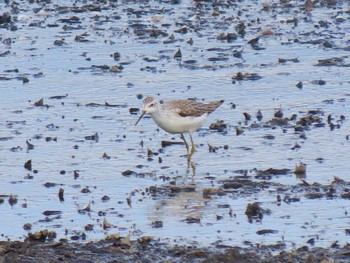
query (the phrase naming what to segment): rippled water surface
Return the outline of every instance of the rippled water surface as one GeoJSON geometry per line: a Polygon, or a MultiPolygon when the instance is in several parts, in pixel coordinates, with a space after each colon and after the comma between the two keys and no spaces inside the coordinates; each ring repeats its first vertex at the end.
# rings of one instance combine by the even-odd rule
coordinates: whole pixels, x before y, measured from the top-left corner
{"type": "MultiPolygon", "coordinates": [[[[0,28],[0,53],[10,52],[0,57],[0,180],[0,192],[4,201],[0,206],[0,239],[24,239],[28,233],[47,228],[56,232],[59,239],[86,234],[86,240],[98,240],[116,232],[136,238],[145,234],[175,242],[188,242],[206,245],[218,243],[226,245],[269,244],[284,241],[288,246],[303,245],[313,237],[319,246],[327,246],[336,241],[343,244],[349,241],[345,230],[349,227],[348,200],[343,198],[307,198],[296,190],[287,194],[301,199],[296,202],[283,202],[277,206],[278,186],[250,193],[231,191],[208,199],[203,197],[203,189],[221,187],[223,181],[231,179],[245,171],[252,181],[263,181],[298,188],[303,182],[294,175],[295,165],[301,162],[307,165],[305,182],[330,185],[335,176],[349,182],[349,95],[349,39],[347,33],[350,29],[349,4],[345,1],[333,6],[317,6],[308,13],[297,0],[287,7],[271,2],[269,10],[264,10],[262,1],[239,1],[215,6],[205,2],[200,6],[194,1],[182,1],[178,4],[154,1],[129,1],[101,4],[102,10],[72,12],[73,1],[52,1],[46,4],[21,2],[17,7],[0,2],[0,13],[9,12],[16,29],[0,28]],[[135,127],[137,116],[130,114],[129,109],[141,107],[141,96],[151,95],[160,99],[193,98],[207,101],[225,99],[225,103],[209,117],[204,127],[194,134],[197,150],[193,157],[195,172],[187,164],[183,144],[161,148],[161,141],[180,141],[180,137],[161,131],[151,119],[145,118],[135,127]],[[250,126],[254,122],[266,125],[279,108],[285,117],[306,115],[309,110],[319,110],[324,125],[320,127],[311,126],[302,133],[295,132],[293,124],[285,127],[269,125],[250,126]],[[258,201],[262,208],[271,211],[260,220],[249,221],[245,213],[247,205],[258,201]],[[150,195],[149,188],[155,186],[160,189],[173,186],[195,187],[195,191],[183,191],[174,194],[150,195]],[[290,169],[290,173],[263,180],[254,178],[255,170],[290,169]],[[236,32],[239,22],[246,24],[246,33],[232,42],[216,38],[222,33],[236,32]],[[256,74],[263,78],[257,80],[232,81],[238,72],[256,74]],[[226,132],[209,131],[209,124],[221,119],[227,126],[226,132]],[[341,65],[317,66],[319,59],[342,58],[341,65]],[[274,34],[260,37],[257,48],[247,43],[266,29],[271,29],[274,34]],[[99,69],[92,65],[123,66],[120,72],[99,69]],[[158,30],[169,35],[154,36],[136,32],[140,30],[158,30]],[[60,18],[79,17],[79,23],[60,22],[60,18]],[[278,230],[270,235],[258,235],[257,231],[264,229],[278,230]],[[328,114],[340,128],[331,129],[327,122],[328,114]],[[101,226],[104,218],[114,227],[104,230],[101,226]],[[254,116],[259,109],[263,114],[263,120],[258,122],[254,116]],[[64,202],[59,202],[58,193],[60,188],[64,189],[64,202]],[[254,117],[246,123],[242,112],[248,112],[254,117]],[[17,203],[9,205],[9,195],[17,196],[17,203]],[[44,211],[60,211],[57,215],[44,216],[44,211]],[[32,160],[32,171],[25,169],[24,163],[32,160]],[[90,141],[84,137],[98,133],[98,138],[90,141]],[[187,223],[189,217],[199,218],[201,222],[187,223]],[[90,203],[91,212],[78,212],[90,203]],[[182,59],[173,59],[179,48],[182,54],[182,59]],[[236,136],[236,127],[245,129],[242,135],[236,136]],[[113,52],[120,52],[120,60],[113,60],[113,52]],[[33,224],[31,230],[22,229],[25,223],[33,224]],[[85,231],[86,224],[93,224],[93,231],[85,231]],[[209,152],[208,144],[218,148],[216,152],[209,152]],[[45,107],[33,104],[43,98],[45,107]],[[175,32],[184,27],[189,28],[187,33],[175,32]],[[77,41],[76,36],[83,36],[88,42],[77,41]],[[128,170],[136,172],[129,176],[121,174],[128,170]],[[234,56],[236,51],[242,51],[241,59],[234,56]],[[28,149],[26,141],[34,145],[34,149],[28,149]],[[295,87],[298,82],[304,83],[301,89],[295,87]],[[280,63],[281,59],[298,59],[280,63]],[[148,157],[148,149],[156,154],[148,157]],[[57,40],[63,40],[63,45],[57,45],[57,40]],[[23,77],[28,79],[29,83],[23,83],[23,77]],[[103,202],[104,195],[111,199],[103,202]],[[324,85],[314,83],[324,80],[324,85]],[[291,150],[297,144],[302,147],[291,150]],[[187,43],[191,37],[194,44],[187,43]],[[107,102],[112,106],[103,106],[107,102]]],[[[85,6],[78,0],[77,7],[85,6]]]]}

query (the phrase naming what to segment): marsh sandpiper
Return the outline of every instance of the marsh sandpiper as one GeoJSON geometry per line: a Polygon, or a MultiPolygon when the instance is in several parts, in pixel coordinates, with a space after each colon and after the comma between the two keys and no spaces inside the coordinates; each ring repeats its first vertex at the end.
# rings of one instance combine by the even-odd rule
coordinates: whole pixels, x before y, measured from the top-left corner
{"type": "Polygon", "coordinates": [[[201,127],[209,114],[216,110],[224,101],[223,100],[206,103],[197,102],[193,100],[172,100],[165,102],[160,102],[152,97],[148,97],[143,100],[143,106],[141,115],[135,124],[135,127],[145,114],[150,114],[151,116],[158,126],[167,132],[174,134],[180,134],[181,138],[184,142],[187,150],[187,158],[189,162],[195,150],[194,141],[193,143],[192,133],[201,127]],[[190,133],[189,134],[192,146],[190,148],[183,134],[186,132],[190,133]]]}

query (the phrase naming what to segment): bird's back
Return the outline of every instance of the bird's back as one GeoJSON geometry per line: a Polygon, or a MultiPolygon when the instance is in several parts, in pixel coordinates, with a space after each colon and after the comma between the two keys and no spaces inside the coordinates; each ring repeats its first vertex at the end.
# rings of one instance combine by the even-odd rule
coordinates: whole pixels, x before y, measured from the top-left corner
{"type": "Polygon", "coordinates": [[[171,101],[165,102],[163,107],[165,108],[172,109],[172,110],[177,112],[181,117],[185,117],[189,116],[196,117],[202,116],[204,114],[209,114],[216,110],[224,101],[224,100],[210,102],[208,103],[203,103],[190,100],[173,100],[171,101]]]}

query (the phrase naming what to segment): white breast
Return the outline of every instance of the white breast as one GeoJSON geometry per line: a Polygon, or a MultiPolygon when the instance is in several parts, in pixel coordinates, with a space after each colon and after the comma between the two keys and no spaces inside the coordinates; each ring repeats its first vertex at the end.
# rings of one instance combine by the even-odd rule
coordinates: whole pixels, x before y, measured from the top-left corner
{"type": "Polygon", "coordinates": [[[157,112],[151,115],[151,116],[160,128],[170,133],[178,133],[191,132],[191,133],[197,130],[203,125],[206,118],[208,114],[205,114],[201,116],[197,117],[188,116],[186,117],[181,117],[177,115],[171,114],[172,115],[166,114],[160,114],[157,112]]]}

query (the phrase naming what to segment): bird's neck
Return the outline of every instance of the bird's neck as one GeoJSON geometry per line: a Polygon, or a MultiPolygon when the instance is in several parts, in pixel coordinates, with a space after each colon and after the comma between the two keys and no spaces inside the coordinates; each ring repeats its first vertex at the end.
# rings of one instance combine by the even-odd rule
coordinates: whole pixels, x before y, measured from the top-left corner
{"type": "Polygon", "coordinates": [[[156,111],[155,111],[151,114],[150,114],[153,120],[157,123],[159,123],[159,122],[162,118],[162,114],[160,108],[159,110],[159,106],[156,111]]]}

